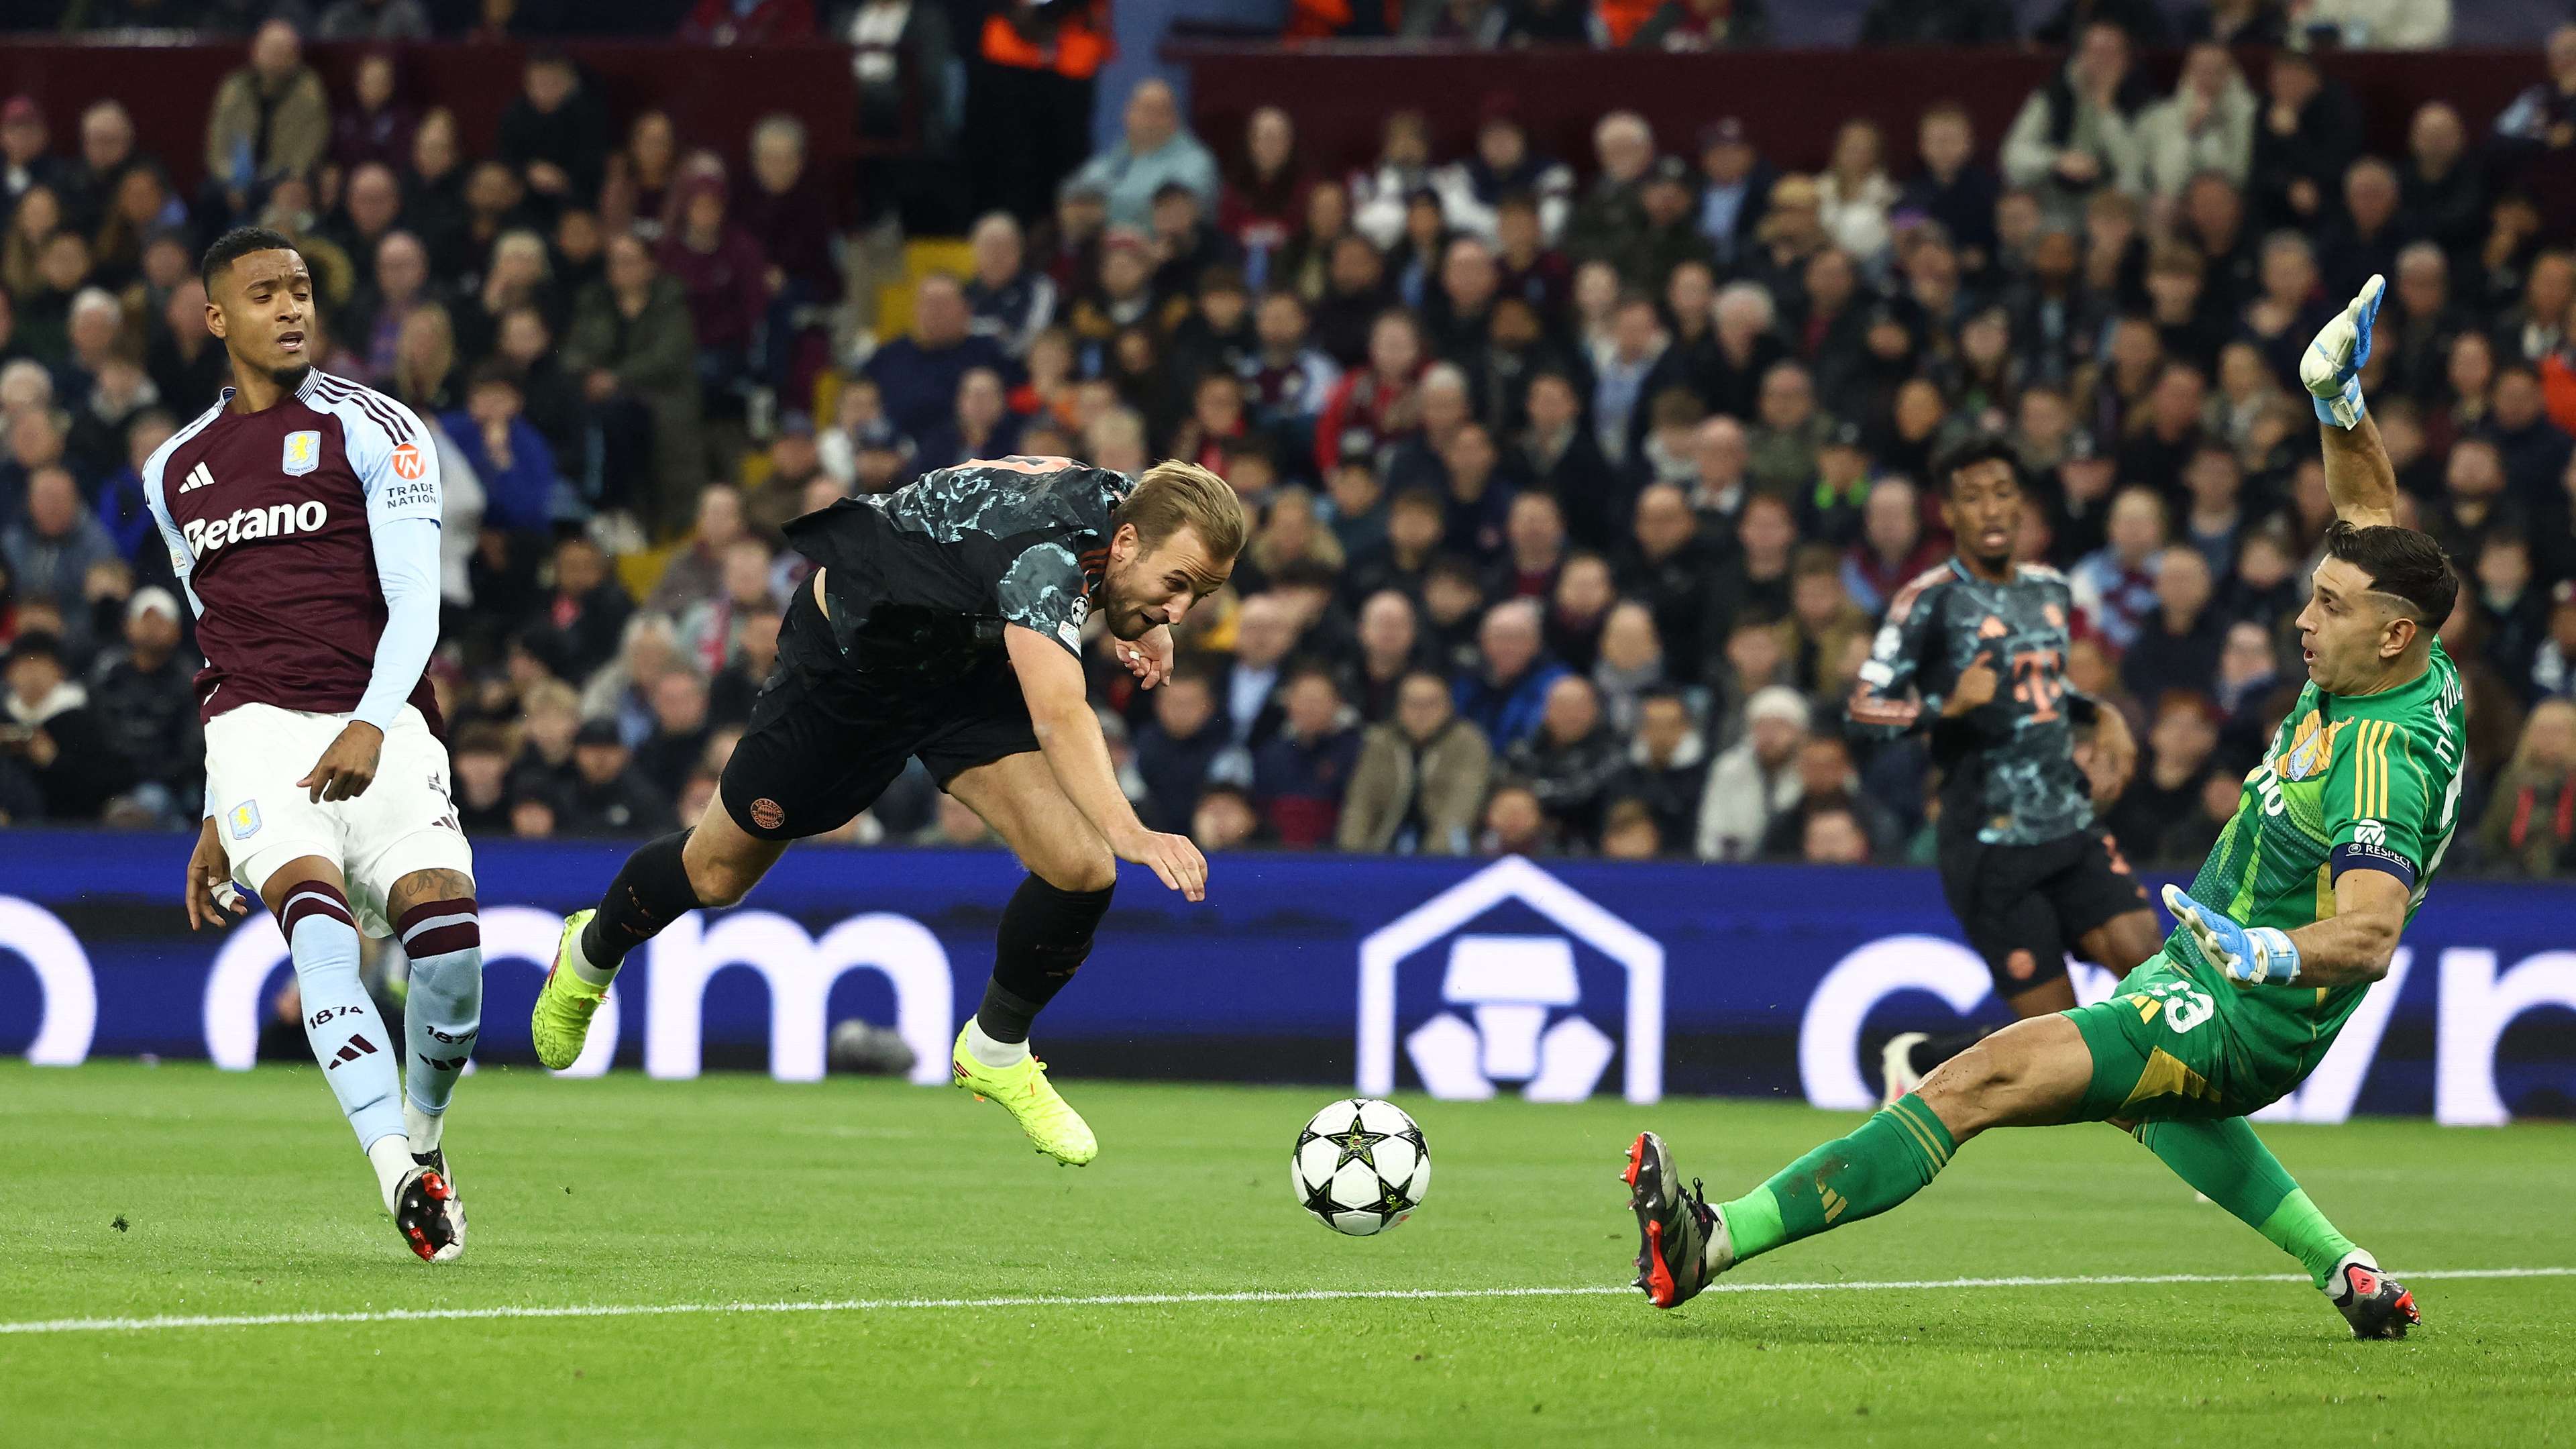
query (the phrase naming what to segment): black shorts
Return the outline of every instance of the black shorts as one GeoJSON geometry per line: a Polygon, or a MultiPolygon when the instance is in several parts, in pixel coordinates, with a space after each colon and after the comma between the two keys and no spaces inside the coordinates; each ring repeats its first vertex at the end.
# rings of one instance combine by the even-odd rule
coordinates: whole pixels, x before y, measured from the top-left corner
{"type": "Polygon", "coordinates": [[[2146,893],[2105,832],[2096,826],[2036,845],[1985,844],[1970,834],[1941,840],[1937,860],[1946,899],[1971,943],[1988,965],[1998,997],[2010,997],[2065,974],[2064,959],[2081,937],[2126,912],[2150,909],[2146,893]]]}
{"type": "Polygon", "coordinates": [[[917,678],[871,675],[843,660],[831,629],[808,588],[799,588],[782,621],[778,664],[754,703],[749,722],[724,771],[719,792],[728,813],[749,834],[766,840],[790,840],[830,832],[872,805],[912,757],[918,757],[942,788],[966,769],[1040,748],[1015,674],[999,650],[990,651],[965,676],[926,684],[917,678]]]}

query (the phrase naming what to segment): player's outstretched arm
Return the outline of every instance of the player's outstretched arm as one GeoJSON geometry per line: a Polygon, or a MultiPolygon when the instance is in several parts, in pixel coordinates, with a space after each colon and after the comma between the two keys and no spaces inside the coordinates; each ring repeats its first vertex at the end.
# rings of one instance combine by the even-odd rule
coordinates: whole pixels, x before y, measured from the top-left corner
{"type": "Polygon", "coordinates": [[[2320,425],[2326,481],[2338,518],[2360,527],[2395,524],[2397,491],[2392,464],[2362,396],[2357,375],[2370,356],[2375,321],[2384,291],[2384,278],[2374,274],[2347,306],[2320,331],[2301,360],[2301,381],[2312,396],[2320,425]]]}
{"type": "Polygon", "coordinates": [[[1194,901],[1203,899],[1207,868],[1203,856],[1186,837],[1152,832],[1143,825],[1117,784],[1116,775],[1097,717],[1092,713],[1079,660],[1053,638],[1015,623],[1004,626],[1005,650],[1016,673],[1043,754],[1061,789],[1121,859],[1150,867],[1166,885],[1194,901]]]}

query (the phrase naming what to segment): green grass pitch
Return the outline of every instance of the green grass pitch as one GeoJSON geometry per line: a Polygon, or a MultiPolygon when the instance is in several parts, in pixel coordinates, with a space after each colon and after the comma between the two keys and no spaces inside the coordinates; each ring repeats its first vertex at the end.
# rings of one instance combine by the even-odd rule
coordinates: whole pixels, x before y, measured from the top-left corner
{"type": "MultiPolygon", "coordinates": [[[[1293,1206],[1286,1164],[1296,1128],[1327,1092],[1066,1082],[1104,1143],[1095,1166],[1061,1170],[1030,1153],[999,1108],[892,1082],[783,1086],[760,1078],[552,1080],[530,1070],[487,1070],[464,1083],[449,1142],[473,1223],[467,1259],[433,1269],[403,1252],[315,1072],[109,1063],[62,1071],[0,1063],[0,1442],[22,1446],[144,1443],[1281,1445],[1780,1444],[2531,1444],[2576,1439],[2576,1277],[2417,1277],[2429,1324],[2405,1344],[2357,1344],[2305,1281],[2248,1281],[2295,1265],[2186,1189],[2130,1140],[2102,1126],[2000,1133],[1973,1144],[1911,1205],[1751,1264],[1728,1285],[1833,1285],[1716,1293],[1664,1315],[1624,1289],[1634,1234],[1615,1171],[1629,1133],[1655,1124],[1711,1187],[1732,1193],[1854,1119],[1783,1106],[1695,1100],[1658,1106],[1404,1103],[1424,1125],[1436,1171],[1425,1208],[1391,1236],[1340,1239],[1293,1206]],[[356,1319],[238,1326],[60,1327],[60,1320],[357,1314],[356,1319]],[[2230,1281],[1871,1287],[1968,1278],[2178,1275],[2230,1281]],[[393,1311],[676,1306],[689,1311],[396,1319],[393,1311]]],[[[2576,1269],[2576,1126],[2540,1123],[2494,1132],[2376,1121],[2265,1134],[2326,1211],[2395,1270],[2576,1269]]]]}

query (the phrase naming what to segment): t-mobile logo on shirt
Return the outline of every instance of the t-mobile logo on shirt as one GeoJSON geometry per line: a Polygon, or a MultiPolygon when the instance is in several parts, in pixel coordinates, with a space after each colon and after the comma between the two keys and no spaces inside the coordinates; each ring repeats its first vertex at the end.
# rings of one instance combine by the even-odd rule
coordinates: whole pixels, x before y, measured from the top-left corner
{"type": "Polygon", "coordinates": [[[300,503],[281,503],[263,508],[237,509],[227,516],[189,521],[182,530],[190,546],[201,559],[232,542],[319,531],[328,520],[328,510],[320,500],[306,500],[300,503]]]}

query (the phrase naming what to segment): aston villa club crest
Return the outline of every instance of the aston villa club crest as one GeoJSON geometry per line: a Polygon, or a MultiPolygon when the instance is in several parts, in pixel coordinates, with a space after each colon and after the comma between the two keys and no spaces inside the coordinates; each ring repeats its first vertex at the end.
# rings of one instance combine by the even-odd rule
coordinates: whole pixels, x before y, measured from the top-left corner
{"type": "Polygon", "coordinates": [[[261,819],[255,800],[246,800],[234,808],[229,814],[231,833],[234,839],[246,839],[257,832],[261,825],[261,819]]]}
{"type": "Polygon", "coordinates": [[[2290,747],[2281,755],[2278,773],[2284,780],[2299,781],[2317,777],[2325,772],[2330,761],[2332,740],[2340,727],[2324,728],[2316,711],[2312,710],[2296,726],[2290,747]]]}
{"type": "Polygon", "coordinates": [[[283,446],[281,469],[288,476],[306,475],[315,471],[320,461],[320,434],[314,430],[300,430],[286,434],[283,446]]]}

